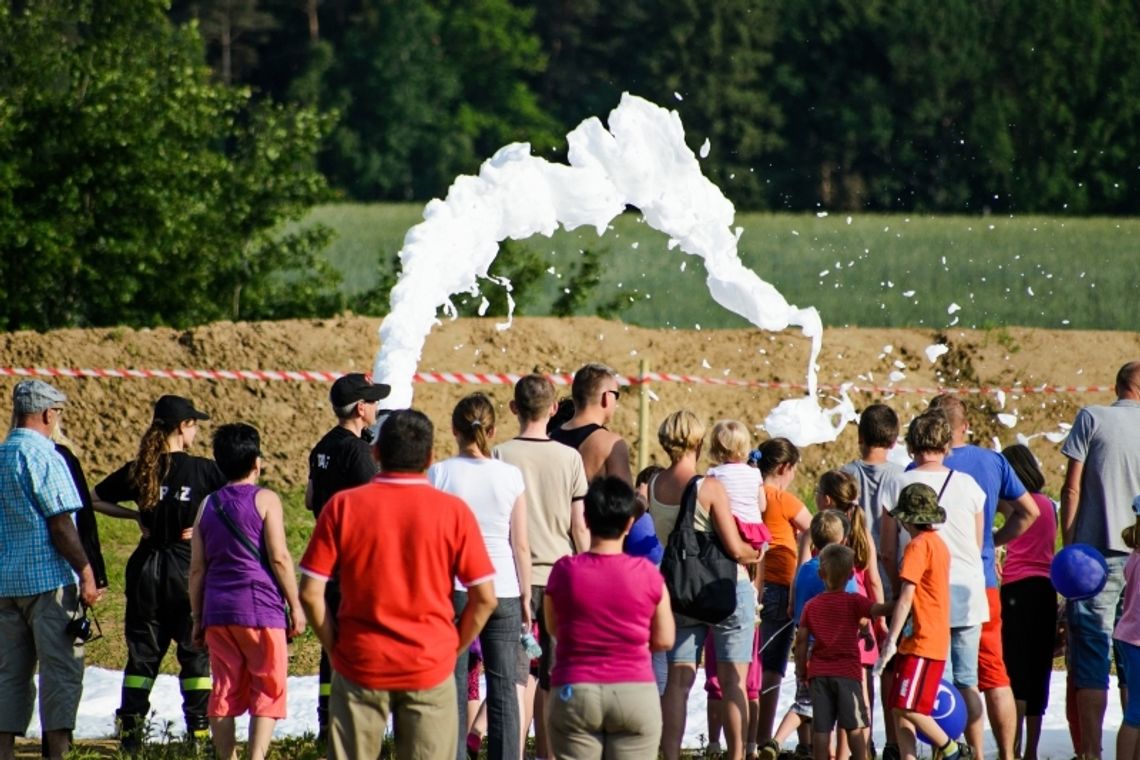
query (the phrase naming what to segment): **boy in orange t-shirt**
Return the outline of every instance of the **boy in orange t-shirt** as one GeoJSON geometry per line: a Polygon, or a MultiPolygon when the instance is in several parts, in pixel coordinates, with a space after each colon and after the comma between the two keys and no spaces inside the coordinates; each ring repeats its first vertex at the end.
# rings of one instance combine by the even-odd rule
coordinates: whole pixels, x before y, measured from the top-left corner
{"type": "Polygon", "coordinates": [[[949,549],[935,533],[935,526],[945,522],[946,514],[934,490],[923,483],[913,483],[905,487],[899,495],[897,507],[889,513],[912,537],[904,552],[899,575],[901,587],[887,638],[875,670],[878,674],[896,654],[896,641],[903,635],[897,648],[898,656],[894,668],[896,682],[889,702],[898,725],[899,752],[903,760],[916,759],[916,729],[922,731],[936,747],[934,757],[940,760],[959,760],[960,752],[957,743],[947,735],[931,716],[950,645],[949,549]]]}

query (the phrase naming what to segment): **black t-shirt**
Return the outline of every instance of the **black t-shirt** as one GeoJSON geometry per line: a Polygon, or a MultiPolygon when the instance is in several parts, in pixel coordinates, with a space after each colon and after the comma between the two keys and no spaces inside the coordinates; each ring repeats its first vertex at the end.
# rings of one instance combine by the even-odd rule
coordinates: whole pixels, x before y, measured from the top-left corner
{"type": "Polygon", "coordinates": [[[68,447],[56,443],[56,449],[66,462],[79,495],[83,506],[76,514],[76,527],[89,562],[98,588],[106,588],[109,584],[105,569],[105,563],[102,553],[97,524],[90,491],[79,460],[68,447]]]}
{"type": "Polygon", "coordinates": [[[317,515],[332,496],[341,491],[367,483],[377,473],[378,468],[371,455],[370,445],[361,438],[345,428],[338,426],[332,429],[315,445],[309,456],[309,478],[312,484],[312,511],[317,515]]]}
{"type": "MultiPolygon", "coordinates": [[[[192,527],[203,499],[226,484],[227,480],[213,460],[190,455],[184,452],[175,452],[165,455],[167,470],[161,484],[160,499],[153,509],[140,510],[140,522],[149,532],[149,544],[158,547],[186,543],[180,537],[183,530],[192,527]]],[[[113,502],[137,501],[138,493],[130,478],[132,462],[123,466],[100,482],[95,489],[101,499],[113,502]]]]}

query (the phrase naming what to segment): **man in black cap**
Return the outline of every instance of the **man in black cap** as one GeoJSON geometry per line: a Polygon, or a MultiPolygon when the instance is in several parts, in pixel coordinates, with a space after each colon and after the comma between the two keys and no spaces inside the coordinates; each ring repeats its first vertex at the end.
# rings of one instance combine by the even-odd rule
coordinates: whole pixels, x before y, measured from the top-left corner
{"type": "MultiPolygon", "coordinates": [[[[338,422],[313,448],[309,456],[309,477],[305,497],[306,507],[318,517],[322,508],[333,495],[343,490],[368,483],[378,470],[369,442],[361,435],[376,423],[378,401],[388,396],[390,389],[388,385],[372,383],[364,374],[353,373],[339,377],[330,390],[330,402],[338,422]]],[[[318,706],[319,740],[323,742],[327,739],[328,721],[328,698],[331,687],[332,670],[327,653],[322,649],[320,661],[318,706]]],[[[334,578],[326,586],[326,604],[333,617],[339,604],[339,587],[334,578]]]]}

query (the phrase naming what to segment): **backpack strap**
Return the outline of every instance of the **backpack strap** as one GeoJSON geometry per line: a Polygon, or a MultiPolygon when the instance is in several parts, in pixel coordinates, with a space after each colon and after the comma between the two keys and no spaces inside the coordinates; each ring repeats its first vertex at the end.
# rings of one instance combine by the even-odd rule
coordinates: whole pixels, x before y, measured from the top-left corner
{"type": "Polygon", "coordinates": [[[937,495],[937,500],[941,502],[942,497],[954,472],[952,469],[948,471],[948,474],[940,490],[937,495]]]}
{"type": "Polygon", "coordinates": [[[696,474],[687,484],[682,496],[680,508],[673,531],[681,530],[682,532],[695,534],[694,522],[698,499],[699,484],[702,478],[696,474]]]}
{"type": "Polygon", "coordinates": [[[238,542],[247,550],[253,558],[257,559],[262,566],[269,570],[267,559],[261,551],[253,542],[239,527],[230,515],[222,508],[220,503],[214,498],[214,494],[210,494],[207,499],[215,514],[238,542]]]}

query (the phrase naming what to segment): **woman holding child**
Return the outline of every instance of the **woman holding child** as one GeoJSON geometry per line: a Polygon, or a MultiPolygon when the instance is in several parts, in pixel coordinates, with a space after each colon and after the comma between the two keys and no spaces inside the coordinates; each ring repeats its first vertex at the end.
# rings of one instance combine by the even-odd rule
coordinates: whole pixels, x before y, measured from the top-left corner
{"type": "Polygon", "coordinates": [[[679,757],[686,717],[688,696],[695,679],[696,664],[706,636],[713,635],[718,662],[717,673],[723,694],[723,718],[728,760],[742,760],[748,707],[744,687],[748,666],[752,659],[755,616],[755,596],[744,565],[756,563],[761,555],[742,539],[723,485],[715,479],[698,477],[697,466],[706,430],[704,425],[691,411],[681,410],[668,416],[659,427],[658,440],[670,459],[670,466],[649,482],[649,507],[659,539],[666,544],[681,511],[683,497],[690,482],[695,480],[697,500],[693,527],[699,532],[715,532],[728,555],[740,563],[737,585],[737,603],[734,613],[717,625],[711,626],[677,615],[676,641],[668,656],[669,670],[663,705],[662,751],[667,760],[675,760],[679,757]]]}

